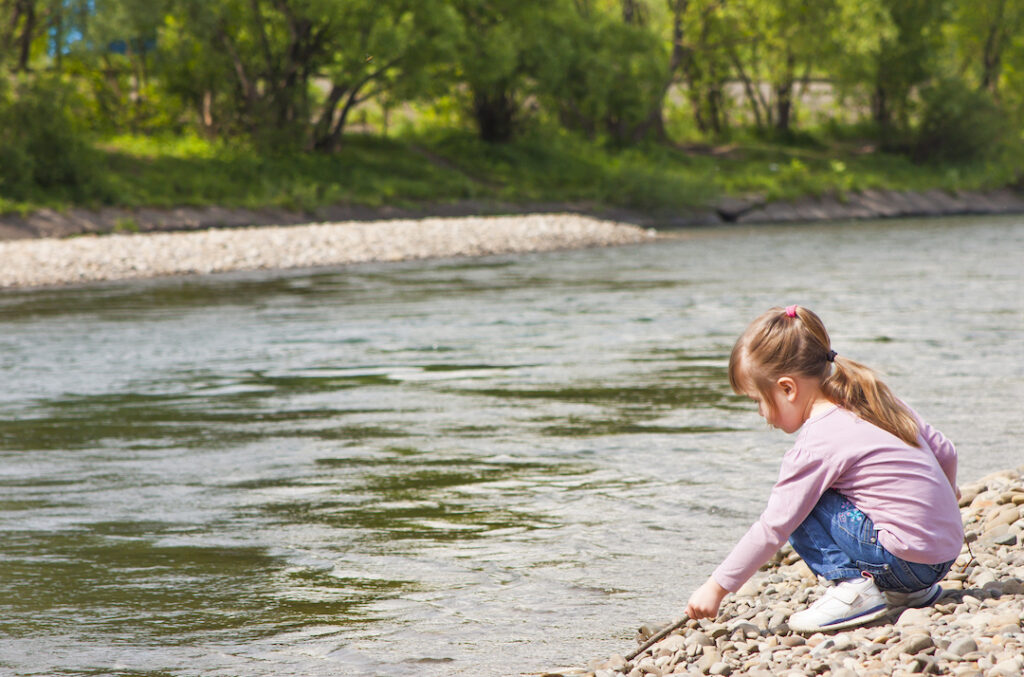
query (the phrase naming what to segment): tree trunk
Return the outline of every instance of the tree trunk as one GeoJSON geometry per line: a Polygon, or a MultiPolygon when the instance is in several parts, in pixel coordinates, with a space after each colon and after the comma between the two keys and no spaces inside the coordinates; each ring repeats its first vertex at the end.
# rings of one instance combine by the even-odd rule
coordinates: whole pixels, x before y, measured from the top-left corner
{"type": "Polygon", "coordinates": [[[348,86],[333,83],[323,108],[313,128],[312,145],[315,150],[330,150],[332,143],[332,136],[337,106],[348,91],[348,86]]]}
{"type": "Polygon", "coordinates": [[[786,61],[786,71],[781,82],[777,83],[775,90],[776,98],[776,109],[775,126],[778,131],[785,133],[790,131],[793,102],[793,96],[795,61],[795,57],[791,54],[787,54],[786,61]]]}
{"type": "Polygon", "coordinates": [[[755,91],[755,86],[747,74],[743,66],[734,45],[729,51],[731,60],[736,71],[740,78],[743,85],[745,94],[754,116],[757,128],[764,129],[764,123],[758,95],[755,91]]]}
{"type": "Polygon", "coordinates": [[[622,14],[624,23],[632,25],[644,25],[646,18],[643,12],[643,5],[636,0],[621,0],[622,14]]]}
{"type": "Polygon", "coordinates": [[[31,53],[31,44],[34,37],[36,19],[35,4],[34,0],[21,0],[20,4],[20,12],[24,17],[24,23],[21,35],[19,39],[19,49],[17,71],[26,72],[29,70],[29,64],[31,53]]]}
{"type": "Polygon", "coordinates": [[[886,90],[881,83],[877,83],[871,98],[871,108],[873,121],[882,129],[887,129],[891,126],[892,120],[892,115],[888,100],[888,95],[886,90]]]}
{"type": "Polygon", "coordinates": [[[473,114],[476,121],[481,139],[490,143],[499,143],[506,142],[512,138],[514,132],[517,109],[512,96],[505,89],[497,89],[487,92],[475,92],[473,100],[473,114]]]}
{"type": "Polygon", "coordinates": [[[230,56],[237,80],[239,88],[242,94],[247,114],[251,117],[255,111],[255,107],[257,95],[252,81],[247,72],[240,56],[235,48],[234,44],[226,32],[221,28],[218,32],[218,37],[230,56]]]}
{"type": "Polygon", "coordinates": [[[59,74],[63,69],[64,26],[63,15],[63,3],[56,7],[53,23],[53,36],[54,52],[56,69],[59,74]]]}
{"type": "Polygon", "coordinates": [[[1001,66],[1003,43],[1006,29],[1004,19],[1005,0],[999,3],[996,17],[990,26],[983,49],[982,62],[982,88],[988,90],[994,95],[997,91],[1001,66]]]}

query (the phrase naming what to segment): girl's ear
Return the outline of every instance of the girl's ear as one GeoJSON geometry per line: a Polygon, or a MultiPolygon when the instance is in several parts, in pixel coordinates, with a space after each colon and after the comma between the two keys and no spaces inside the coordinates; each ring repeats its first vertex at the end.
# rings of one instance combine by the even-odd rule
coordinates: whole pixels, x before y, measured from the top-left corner
{"type": "Polygon", "coordinates": [[[798,389],[795,379],[787,376],[781,376],[776,382],[778,386],[782,391],[787,400],[791,402],[796,400],[798,389]]]}

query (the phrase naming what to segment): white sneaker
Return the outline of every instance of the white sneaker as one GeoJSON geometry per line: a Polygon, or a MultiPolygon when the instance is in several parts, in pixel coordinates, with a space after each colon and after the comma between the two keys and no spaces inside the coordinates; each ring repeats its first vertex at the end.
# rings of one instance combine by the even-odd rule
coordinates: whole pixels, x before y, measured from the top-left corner
{"type": "Polygon", "coordinates": [[[889,604],[894,607],[909,607],[918,608],[932,605],[941,597],[944,591],[937,582],[926,588],[918,591],[907,593],[903,593],[891,591],[883,592],[889,604]]]}
{"type": "Polygon", "coordinates": [[[808,608],[790,616],[788,626],[795,632],[810,632],[836,630],[864,624],[884,616],[888,610],[886,597],[877,587],[871,578],[865,577],[849,581],[844,581],[826,589],[822,597],[808,608]]]}

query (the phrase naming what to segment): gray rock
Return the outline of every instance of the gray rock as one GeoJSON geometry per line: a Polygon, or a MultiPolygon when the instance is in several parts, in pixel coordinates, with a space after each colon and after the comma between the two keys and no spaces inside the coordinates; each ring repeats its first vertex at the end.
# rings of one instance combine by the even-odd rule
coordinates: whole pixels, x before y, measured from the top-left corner
{"type": "Polygon", "coordinates": [[[962,658],[966,654],[978,650],[977,644],[973,638],[968,636],[962,636],[953,640],[947,649],[948,652],[962,658]]]}
{"type": "Polygon", "coordinates": [[[674,654],[684,648],[685,644],[685,638],[677,634],[673,634],[665,638],[656,644],[653,648],[654,656],[659,657],[674,654]]]}
{"type": "Polygon", "coordinates": [[[703,656],[697,661],[697,666],[703,674],[709,674],[710,669],[721,661],[721,655],[715,650],[710,650],[705,652],[703,656]]]}
{"type": "Polygon", "coordinates": [[[916,633],[911,635],[900,643],[900,652],[903,653],[913,655],[925,650],[934,646],[934,642],[931,636],[923,633],[916,633]]]}
{"type": "Polygon", "coordinates": [[[635,666],[645,673],[649,673],[654,672],[658,669],[654,658],[650,657],[643,657],[635,666]]]}
{"type": "Polygon", "coordinates": [[[730,635],[733,639],[755,638],[760,636],[760,628],[753,624],[748,622],[743,622],[732,625],[730,635]]]}
{"type": "Polygon", "coordinates": [[[729,634],[729,630],[725,624],[715,623],[711,623],[706,629],[709,636],[714,640],[729,634]]]}
{"type": "Polygon", "coordinates": [[[1019,657],[1002,660],[994,665],[989,672],[990,675],[1001,677],[1020,677],[1022,668],[1024,661],[1019,657]]]}

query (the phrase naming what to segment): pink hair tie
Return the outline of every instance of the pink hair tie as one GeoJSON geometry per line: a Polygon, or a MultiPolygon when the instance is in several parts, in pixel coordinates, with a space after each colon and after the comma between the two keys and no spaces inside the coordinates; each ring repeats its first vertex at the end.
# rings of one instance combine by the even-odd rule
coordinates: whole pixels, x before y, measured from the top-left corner
{"type": "Polygon", "coordinates": [[[790,305],[785,310],[787,317],[794,318],[797,316],[797,311],[798,305],[790,305]]]}

